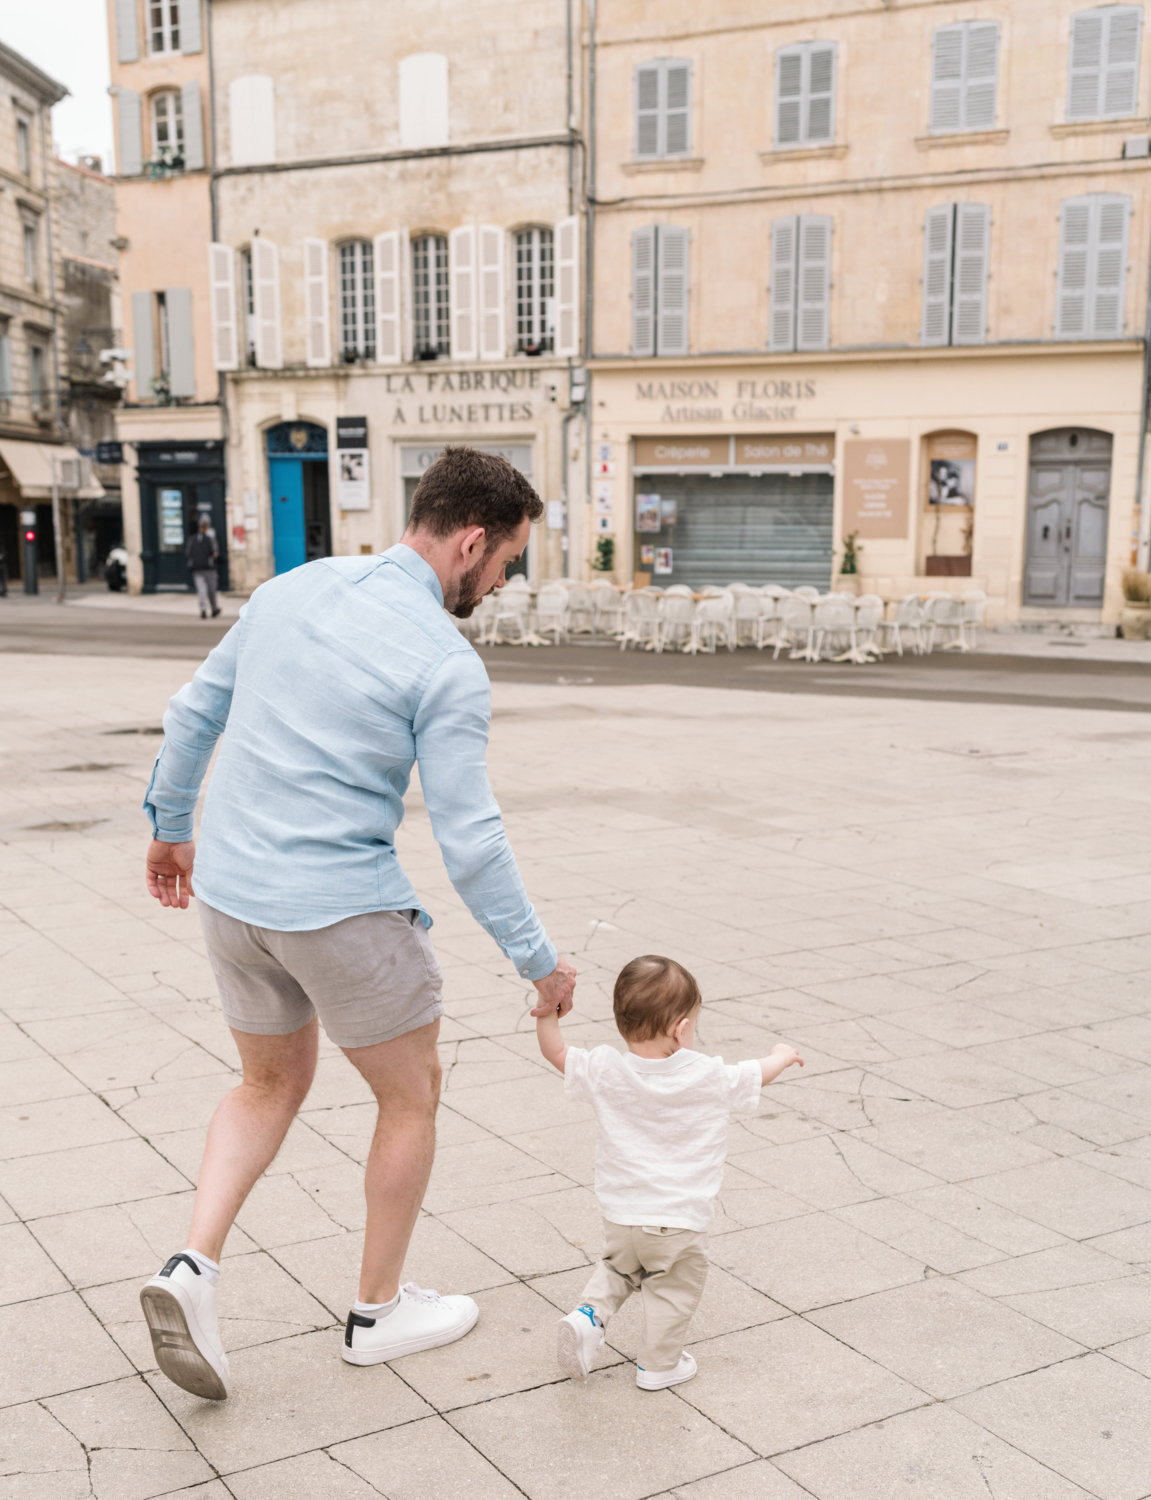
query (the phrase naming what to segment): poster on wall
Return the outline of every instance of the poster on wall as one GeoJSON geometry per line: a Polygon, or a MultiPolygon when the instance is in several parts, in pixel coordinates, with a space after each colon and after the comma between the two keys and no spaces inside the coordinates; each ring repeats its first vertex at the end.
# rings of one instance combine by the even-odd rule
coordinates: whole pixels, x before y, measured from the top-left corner
{"type": "Polygon", "coordinates": [[[666,527],[677,525],[677,500],[664,498],[660,501],[662,525],[666,527]]]}
{"type": "Polygon", "coordinates": [[[654,574],[658,575],[669,575],[673,572],[672,549],[668,548],[655,548],[654,574]]]}
{"type": "Polygon", "coordinates": [[[595,502],[597,515],[610,514],[613,507],[613,484],[609,481],[598,481],[595,486],[595,502]]]}
{"type": "Polygon", "coordinates": [[[974,459],[934,458],[930,461],[930,472],[928,498],[930,505],[972,507],[974,503],[975,463],[974,459]]]}
{"type": "Polygon", "coordinates": [[[159,493],[160,537],[161,546],[165,551],[179,550],[184,544],[183,494],[182,489],[161,489],[159,493]]]}
{"type": "Polygon", "coordinates": [[[653,544],[641,544],[640,552],[641,554],[641,565],[645,567],[649,567],[653,566],[654,562],[655,549],[653,544]]]}
{"type": "Polygon", "coordinates": [[[636,494],[636,531],[640,533],[657,532],[661,530],[662,523],[661,500],[659,495],[636,494]]]}
{"type": "Polygon", "coordinates": [[[369,460],[366,417],[337,417],[336,490],[337,505],[343,511],[366,510],[370,508],[369,460]]]}
{"type": "Polygon", "coordinates": [[[862,539],[907,539],[909,532],[909,499],[910,441],[906,439],[848,440],[844,445],[843,518],[842,527],[844,535],[856,532],[862,539]]]}

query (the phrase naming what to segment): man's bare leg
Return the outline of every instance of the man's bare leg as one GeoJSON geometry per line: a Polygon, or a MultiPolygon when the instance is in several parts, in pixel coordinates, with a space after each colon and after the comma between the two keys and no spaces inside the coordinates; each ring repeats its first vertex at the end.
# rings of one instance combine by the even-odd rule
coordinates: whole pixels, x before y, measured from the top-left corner
{"type": "Polygon", "coordinates": [[[367,1220],[359,1293],[360,1302],[373,1304],[389,1302],[397,1294],[402,1266],[427,1185],[434,1156],[435,1114],[439,1098],[441,1072],[436,1048],[439,1020],[390,1041],[367,1047],[343,1050],[373,1090],[380,1111],[365,1173],[367,1220]]]}

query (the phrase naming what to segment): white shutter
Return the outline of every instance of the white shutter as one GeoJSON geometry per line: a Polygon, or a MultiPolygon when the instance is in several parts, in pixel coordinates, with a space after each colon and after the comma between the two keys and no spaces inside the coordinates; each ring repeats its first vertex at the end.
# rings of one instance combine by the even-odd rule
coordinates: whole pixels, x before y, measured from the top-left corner
{"type": "Polygon", "coordinates": [[[169,368],[168,372],[169,390],[173,397],[196,397],[192,291],[187,288],[169,288],[164,291],[167,319],[169,368]]]}
{"type": "Polygon", "coordinates": [[[201,0],[179,0],[179,28],[180,50],[182,54],[194,54],[202,52],[201,0]]]}
{"type": "Polygon", "coordinates": [[[283,356],[281,324],[279,252],[275,243],[258,236],[253,239],[251,247],[255,325],[256,363],[261,368],[278,369],[283,367],[283,356]]]}
{"type": "Polygon", "coordinates": [[[404,361],[411,361],[414,356],[414,330],[412,314],[413,303],[412,268],[412,255],[409,229],[405,226],[400,232],[400,266],[399,307],[401,322],[401,352],[404,361]]]}
{"type": "Polygon", "coordinates": [[[1134,6],[1107,10],[1107,35],[1103,59],[1104,65],[1101,113],[1106,116],[1128,117],[1136,115],[1138,94],[1138,73],[1142,8],[1134,6]]]}
{"type": "Polygon", "coordinates": [[[829,315],[832,218],[820,215],[802,215],[799,220],[799,237],[796,326],[796,351],[813,351],[826,349],[829,344],[829,315]]]}
{"type": "Polygon", "coordinates": [[[200,87],[198,81],[193,79],[183,85],[181,90],[184,137],[184,161],[187,170],[201,170],[205,164],[203,130],[200,87]]]}
{"type": "Polygon", "coordinates": [[[802,141],[802,111],[804,52],[802,47],[779,49],[776,54],[776,120],[775,141],[778,146],[796,146],[802,141]]]}
{"type": "Polygon", "coordinates": [[[497,226],[482,225],[477,228],[478,250],[480,357],[487,360],[503,359],[507,352],[505,326],[505,260],[504,231],[497,226]]]}
{"type": "Polygon", "coordinates": [[[808,46],[806,61],[805,131],[804,144],[815,144],[833,141],[834,134],[835,49],[833,45],[822,44],[808,46]]]}
{"type": "Polygon", "coordinates": [[[143,170],[143,146],[141,101],[139,93],[121,88],[117,93],[117,109],[119,129],[119,176],[129,176],[140,175],[143,170]]]}
{"type": "Polygon", "coordinates": [[[424,149],[446,145],[449,140],[450,113],[449,108],[449,69],[447,55],[433,52],[412,53],[400,59],[398,65],[398,94],[400,145],[405,149],[424,149]]]}
{"type": "Polygon", "coordinates": [[[1088,301],[1090,261],[1093,246],[1092,199],[1083,197],[1065,200],[1061,206],[1056,328],[1057,335],[1068,339],[1082,337],[1089,332],[1088,301]]]}
{"type": "Polygon", "coordinates": [[[228,112],[231,165],[260,165],[274,162],[276,158],[275,107],[275,81],[266,74],[247,74],[232,79],[228,88],[228,112]]]}
{"type": "Polygon", "coordinates": [[[686,355],[689,351],[689,275],[690,231],[678,226],[661,226],[657,229],[656,332],[656,354],[661,355],[686,355]]]}
{"type": "Polygon", "coordinates": [[[660,154],[660,65],[656,63],[639,66],[635,72],[636,117],[635,130],[635,157],[639,159],[655,157],[660,154]]]}
{"type": "Polygon", "coordinates": [[[208,248],[209,270],[210,316],[214,368],[218,370],[235,370],[239,368],[236,292],[235,257],[231,247],[220,243],[211,243],[208,248]]]}
{"type": "Polygon", "coordinates": [[[634,355],[649,356],[655,354],[655,290],[656,228],[651,226],[634,231],[632,238],[632,330],[631,351],[634,355]]]}
{"type": "Polygon", "coordinates": [[[476,227],[468,225],[455,229],[449,234],[449,273],[451,358],[463,360],[477,359],[478,354],[476,253],[476,227]]]}
{"type": "Polygon", "coordinates": [[[1125,281],[1130,200],[1124,196],[1099,195],[1094,202],[1094,251],[1091,281],[1090,324],[1089,331],[1096,338],[1118,337],[1123,333],[1125,281]]]}
{"type": "Polygon", "coordinates": [[[774,352],[790,352],[795,350],[796,260],[798,232],[798,220],[795,215],[773,220],[771,228],[770,274],[771,278],[768,347],[774,352]]]}
{"type": "Polygon", "coordinates": [[[973,203],[958,203],[955,209],[953,290],[952,297],[951,342],[955,345],[983,344],[986,338],[987,312],[987,283],[989,259],[989,239],[991,212],[989,206],[973,203]]]}
{"type": "Polygon", "coordinates": [[[0,400],[6,401],[11,400],[14,394],[11,338],[6,334],[0,334],[0,400]]]}
{"type": "Polygon", "coordinates": [[[921,329],[920,340],[924,346],[944,346],[949,342],[953,249],[954,204],[947,204],[930,209],[925,218],[921,329]]]}
{"type": "Polygon", "coordinates": [[[1073,16],[1069,54],[1069,70],[1067,104],[1066,112],[1068,120],[1096,118],[1100,112],[1100,101],[1105,21],[1100,11],[1086,11],[1073,16]]]}
{"type": "Polygon", "coordinates": [[[328,366],[331,362],[330,324],[329,260],[328,243],[323,239],[305,238],[303,243],[304,257],[305,324],[306,365],[316,368],[328,366]]]}
{"type": "Polygon", "coordinates": [[[665,62],[663,66],[663,80],[664,100],[663,119],[664,131],[663,154],[670,156],[680,156],[688,154],[690,143],[690,89],[691,67],[688,62],[665,62]]]}
{"type": "Polygon", "coordinates": [[[378,363],[392,364],[401,362],[403,355],[401,325],[401,234],[394,230],[377,235],[373,242],[373,258],[375,281],[376,332],[376,359],[378,363]]]}
{"type": "Polygon", "coordinates": [[[117,58],[119,62],[132,62],[139,59],[139,24],[137,6],[137,0],[115,0],[115,10],[117,49],[117,58]]]}
{"type": "Polygon", "coordinates": [[[555,225],[553,242],[555,251],[555,286],[554,351],[557,356],[577,357],[579,350],[579,218],[573,216],[562,220],[555,225]]]}
{"type": "Polygon", "coordinates": [[[153,398],[152,382],[155,377],[155,338],[153,293],[146,291],[132,293],[134,368],[133,373],[137,401],[149,400],[153,398]]]}
{"type": "Polygon", "coordinates": [[[964,27],[965,52],[964,67],[963,117],[962,129],[974,131],[993,129],[996,121],[998,48],[999,30],[998,23],[972,22],[964,27]]]}
{"type": "Polygon", "coordinates": [[[957,25],[937,29],[933,34],[931,92],[930,129],[934,132],[949,133],[961,130],[962,110],[964,44],[964,26],[957,25]]]}

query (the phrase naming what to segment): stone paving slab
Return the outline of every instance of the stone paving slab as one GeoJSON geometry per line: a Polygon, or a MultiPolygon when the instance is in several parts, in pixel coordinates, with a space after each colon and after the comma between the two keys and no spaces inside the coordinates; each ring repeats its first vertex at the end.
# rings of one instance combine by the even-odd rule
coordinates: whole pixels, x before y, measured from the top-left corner
{"type": "Polygon", "coordinates": [[[635,1300],[621,1312],[585,1385],[557,1379],[553,1321],[576,1301],[599,1248],[591,1121],[538,1056],[523,986],[448,887],[416,785],[398,847],[435,918],[446,996],[439,1157],[404,1275],[478,1298],[478,1328],[458,1344],[364,1371],[338,1359],[339,1329],[354,1291],[363,1221],[361,1171],[374,1121],[364,1085],[326,1042],[315,1086],[280,1155],[245,1206],[222,1263],[221,1323],[236,1390],[224,1406],[197,1401],[159,1376],[139,1309],[138,1286],[182,1242],[207,1119],[236,1074],[195,914],[162,912],[141,893],[142,792],[157,739],[108,731],[155,722],[193,662],[6,655],[0,686],[0,1335],[0,1496],[5,1500],[364,1500],[368,1497],[582,1500],[1146,1500],[1151,1496],[1151,848],[1142,829],[1146,771],[1142,715],[1069,708],[773,695],[691,687],[495,684],[491,774],[533,899],[581,974],[570,1041],[618,1045],[609,1000],[617,968],[637,952],[668,950],[696,972],[706,996],[699,1045],[732,1059],[760,1054],[783,1036],[803,1049],[808,1066],[765,1092],[758,1116],[735,1125],[711,1246],[713,1269],[690,1336],[700,1375],[676,1391],[640,1393],[633,1382],[643,1314],[635,1300]]]}

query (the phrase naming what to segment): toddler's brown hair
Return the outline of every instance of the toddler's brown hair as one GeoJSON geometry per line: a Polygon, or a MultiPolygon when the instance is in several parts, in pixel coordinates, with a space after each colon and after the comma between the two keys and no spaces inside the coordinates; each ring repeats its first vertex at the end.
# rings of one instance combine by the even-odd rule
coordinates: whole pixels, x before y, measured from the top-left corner
{"type": "Polygon", "coordinates": [[[630,961],[619,973],[613,990],[613,1008],[618,1029],[625,1039],[632,1041],[649,1041],[668,1034],[681,1019],[690,1015],[702,1002],[699,986],[690,972],[675,960],[660,955],[643,955],[630,961]]]}

